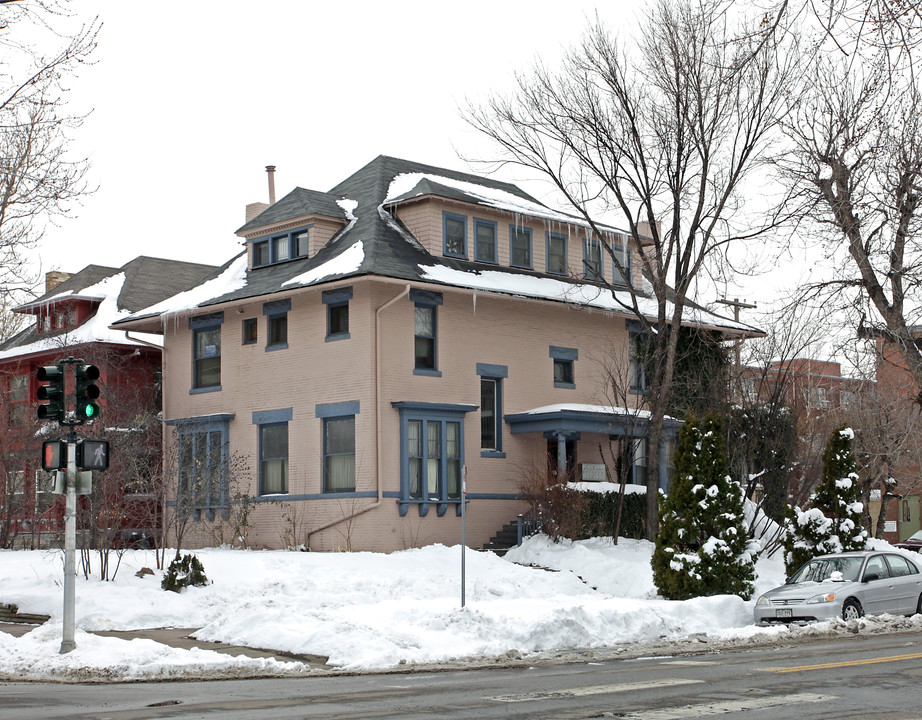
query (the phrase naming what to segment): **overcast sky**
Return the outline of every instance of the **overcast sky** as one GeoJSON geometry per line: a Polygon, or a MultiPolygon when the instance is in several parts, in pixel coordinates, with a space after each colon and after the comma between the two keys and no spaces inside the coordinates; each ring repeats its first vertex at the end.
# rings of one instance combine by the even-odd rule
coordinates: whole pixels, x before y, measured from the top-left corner
{"type": "MultiPolygon", "coordinates": [[[[93,111],[77,134],[77,144],[92,160],[91,183],[99,188],[58,227],[50,228],[39,251],[44,269],[75,271],[90,263],[118,266],[141,254],[220,264],[238,251],[235,230],[243,224],[246,203],[267,200],[266,164],[275,164],[278,198],[297,186],[325,191],[382,153],[459,170],[471,169],[460,156],[490,157],[492,148],[465,124],[460,107],[510,85],[515,71],[528,69],[538,58],[554,64],[565,46],[577,41],[595,11],[595,2],[573,0],[563,3],[540,0],[476,0],[454,5],[411,1],[318,3],[292,0],[195,0],[163,0],[155,4],[108,0],[80,0],[87,19],[98,13],[103,25],[94,62],[72,85],[72,105],[93,111]]],[[[637,1],[604,1],[604,18],[616,28],[636,13],[637,1]]]]}

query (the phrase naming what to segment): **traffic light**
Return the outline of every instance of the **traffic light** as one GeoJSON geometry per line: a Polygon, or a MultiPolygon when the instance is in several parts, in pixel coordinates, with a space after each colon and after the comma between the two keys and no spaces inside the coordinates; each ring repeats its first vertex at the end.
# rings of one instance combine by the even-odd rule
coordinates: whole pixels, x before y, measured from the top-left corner
{"type": "Polygon", "coordinates": [[[65,415],[64,401],[65,397],[65,378],[63,364],[58,364],[51,366],[44,366],[37,369],[36,378],[41,383],[49,383],[38,387],[36,396],[39,401],[45,401],[44,404],[38,405],[37,416],[40,420],[47,420],[63,422],[65,415]]]}
{"type": "Polygon", "coordinates": [[[99,405],[94,402],[100,395],[99,387],[94,383],[100,376],[98,367],[94,365],[78,364],[75,368],[75,374],[76,416],[78,420],[83,421],[95,419],[100,411],[99,405]]]}

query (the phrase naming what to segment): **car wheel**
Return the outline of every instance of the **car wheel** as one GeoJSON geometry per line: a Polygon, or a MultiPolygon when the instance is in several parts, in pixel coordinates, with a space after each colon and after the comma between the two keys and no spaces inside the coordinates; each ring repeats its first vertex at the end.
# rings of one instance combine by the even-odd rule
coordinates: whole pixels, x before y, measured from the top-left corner
{"type": "Polygon", "coordinates": [[[917,602],[917,606],[915,612],[915,614],[922,614],[922,596],[921,594],[917,602]]]}
{"type": "Polygon", "coordinates": [[[842,616],[844,620],[854,620],[863,616],[864,614],[863,610],[859,602],[853,598],[848,598],[843,605],[842,616]]]}

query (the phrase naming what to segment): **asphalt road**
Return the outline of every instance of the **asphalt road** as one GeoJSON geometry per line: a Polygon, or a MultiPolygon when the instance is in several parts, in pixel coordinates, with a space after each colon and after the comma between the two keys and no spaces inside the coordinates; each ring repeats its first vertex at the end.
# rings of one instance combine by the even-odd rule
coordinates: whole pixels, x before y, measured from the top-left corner
{"type": "Polygon", "coordinates": [[[831,719],[922,720],[922,635],[906,634],[845,637],[788,647],[754,649],[706,654],[508,669],[232,681],[81,685],[30,683],[0,685],[0,720],[104,719],[195,718],[230,720],[315,718],[472,719],[482,720],[514,718],[566,720],[596,718],[625,718],[629,720],[679,720],[718,717],[724,720],[831,719]]]}

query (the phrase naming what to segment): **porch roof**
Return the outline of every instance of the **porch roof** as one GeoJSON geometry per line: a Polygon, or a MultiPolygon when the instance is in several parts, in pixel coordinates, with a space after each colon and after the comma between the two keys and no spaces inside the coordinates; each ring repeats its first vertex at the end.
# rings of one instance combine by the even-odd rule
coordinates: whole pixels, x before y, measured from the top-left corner
{"type": "MultiPolygon", "coordinates": [[[[621,407],[572,403],[564,403],[544,406],[521,412],[504,415],[505,422],[510,426],[512,434],[541,433],[552,435],[561,434],[566,435],[580,432],[637,437],[645,436],[650,418],[649,411],[621,407]]],[[[683,422],[667,416],[664,426],[664,432],[668,435],[676,435],[683,422]]]]}

